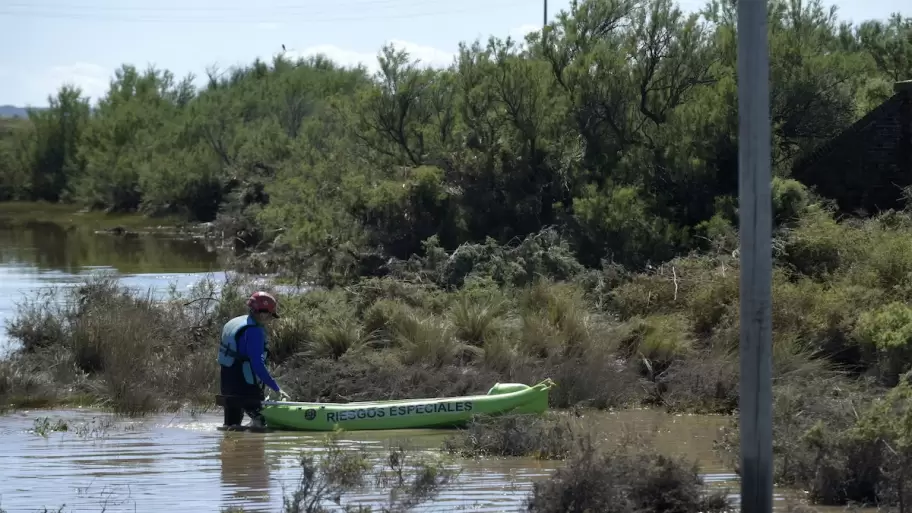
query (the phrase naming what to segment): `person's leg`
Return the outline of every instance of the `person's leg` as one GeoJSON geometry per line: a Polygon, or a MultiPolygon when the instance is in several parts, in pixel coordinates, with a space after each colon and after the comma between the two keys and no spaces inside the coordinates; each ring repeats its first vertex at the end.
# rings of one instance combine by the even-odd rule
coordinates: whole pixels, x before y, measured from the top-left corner
{"type": "Polygon", "coordinates": [[[225,407],[224,418],[224,426],[240,426],[242,422],[244,413],[244,409],[234,406],[229,407],[225,407]]]}
{"type": "Polygon", "coordinates": [[[265,426],[265,419],[261,413],[262,407],[261,402],[266,398],[261,383],[250,384],[245,381],[245,396],[250,398],[247,405],[243,410],[251,420],[250,427],[260,428],[265,426]]]}
{"type": "Polygon", "coordinates": [[[265,419],[261,413],[262,407],[260,406],[256,406],[254,407],[249,407],[245,409],[245,412],[251,420],[249,426],[255,428],[261,428],[265,427],[265,419]]]}
{"type": "Polygon", "coordinates": [[[240,427],[243,420],[244,411],[243,407],[236,404],[240,396],[244,390],[244,379],[239,366],[227,367],[221,366],[221,394],[225,396],[224,417],[224,426],[240,427]]]}

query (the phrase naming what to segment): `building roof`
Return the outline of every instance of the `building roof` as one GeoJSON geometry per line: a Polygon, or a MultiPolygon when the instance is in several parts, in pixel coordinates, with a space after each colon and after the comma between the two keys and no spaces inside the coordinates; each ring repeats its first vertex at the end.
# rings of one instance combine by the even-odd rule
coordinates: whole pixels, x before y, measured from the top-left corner
{"type": "Polygon", "coordinates": [[[823,158],[827,156],[835,149],[841,147],[852,139],[858,133],[863,131],[891,112],[899,108],[905,96],[912,93],[912,80],[894,82],[894,95],[851,125],[838,135],[821,145],[811,153],[800,159],[793,167],[793,172],[799,173],[810,168],[816,164],[823,158]]]}

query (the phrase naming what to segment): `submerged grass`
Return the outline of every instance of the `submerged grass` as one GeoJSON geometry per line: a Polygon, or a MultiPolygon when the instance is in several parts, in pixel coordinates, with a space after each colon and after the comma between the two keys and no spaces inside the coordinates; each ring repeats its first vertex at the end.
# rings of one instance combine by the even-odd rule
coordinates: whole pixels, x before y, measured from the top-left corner
{"type": "Polygon", "coordinates": [[[478,417],[472,420],[465,429],[450,437],[444,442],[444,450],[451,454],[474,457],[504,456],[519,457],[532,457],[548,460],[565,458],[571,453],[573,441],[582,431],[580,427],[570,422],[565,416],[550,414],[545,416],[531,415],[509,415],[493,417],[478,417]]]}
{"type": "Polygon", "coordinates": [[[526,511],[540,513],[561,513],[569,511],[630,512],[720,512],[731,510],[723,491],[708,492],[695,463],[683,457],[671,457],[658,451],[645,434],[623,430],[612,444],[603,435],[567,416],[550,414],[545,416],[517,415],[488,418],[477,418],[466,428],[447,440],[442,448],[447,452],[462,456],[503,457],[520,456],[563,461],[563,465],[548,478],[534,483],[532,491],[526,499],[526,511]]]}
{"type": "Polygon", "coordinates": [[[571,511],[595,511],[609,513],[661,512],[692,513],[720,513],[731,509],[723,492],[707,493],[696,464],[681,457],[671,457],[658,452],[640,440],[630,440],[606,450],[598,448],[591,436],[576,436],[572,453],[564,467],[556,471],[549,479],[535,483],[526,504],[529,513],[561,513],[571,511]]]}
{"type": "MultiPolygon", "coordinates": [[[[620,355],[604,351],[615,343],[601,337],[613,334],[597,314],[575,312],[564,304],[567,285],[555,285],[552,298],[547,284],[535,284],[534,289],[503,296],[497,303],[483,304],[439,291],[411,290],[410,284],[378,279],[363,285],[383,289],[373,302],[365,303],[359,291],[316,291],[297,297],[283,297],[283,316],[271,329],[271,362],[280,382],[295,396],[334,401],[478,394],[497,382],[534,382],[551,376],[564,384],[553,401],[559,407],[589,401],[602,406],[620,406],[628,399],[621,379],[642,380],[635,370],[618,360],[620,355]],[[394,294],[434,295],[440,310],[435,313],[396,298],[394,294]],[[601,386],[579,380],[592,379],[606,370],[618,376],[617,384],[600,376],[601,386]],[[585,362],[582,374],[576,364],[585,362]]],[[[136,414],[178,407],[185,402],[209,401],[217,387],[216,343],[221,325],[231,317],[245,312],[242,300],[249,286],[236,280],[223,284],[203,283],[194,291],[160,300],[125,289],[112,277],[100,276],[78,286],[64,288],[24,301],[6,331],[21,347],[7,360],[0,363],[0,399],[7,407],[60,401],[85,403],[87,398],[120,413],[136,414]]]]}
{"type": "MultiPolygon", "coordinates": [[[[596,434],[557,416],[541,417],[526,415],[500,419],[480,418],[462,434],[482,438],[486,455],[516,456],[534,453],[563,462],[551,476],[538,480],[525,499],[527,511],[546,513],[572,511],[598,511],[680,513],[721,511],[726,505],[722,493],[709,491],[698,474],[694,463],[682,458],[668,457],[654,450],[646,437],[629,435],[611,444],[595,442],[596,434]],[[517,434],[524,442],[509,441],[517,434]]],[[[364,445],[343,443],[343,430],[325,434],[322,444],[301,452],[298,459],[300,476],[287,488],[283,487],[281,513],[373,512],[400,513],[424,509],[443,494],[452,495],[459,489],[462,472],[458,459],[452,455],[428,453],[395,443],[380,455],[368,451],[364,445]]],[[[115,429],[112,415],[78,422],[42,417],[34,419],[35,436],[47,436],[56,431],[86,439],[102,439],[115,429]]],[[[234,506],[221,511],[245,512],[244,506],[234,506]]],[[[225,437],[250,436],[233,432],[225,437]]]]}
{"type": "MultiPolygon", "coordinates": [[[[730,510],[723,492],[709,492],[699,475],[695,463],[681,457],[670,457],[658,452],[642,437],[630,436],[609,447],[596,444],[591,432],[563,431],[560,442],[553,433],[544,437],[525,437],[530,443],[521,448],[511,444],[491,443],[485,453],[525,455],[529,452],[543,453],[542,447],[560,443],[562,448],[551,456],[564,461],[563,465],[548,478],[536,482],[525,500],[526,511],[538,513],[564,513],[570,511],[682,513],[710,513],[730,510]]],[[[326,437],[324,450],[305,454],[300,458],[301,478],[296,489],[284,492],[282,513],[375,512],[396,513],[416,510],[459,483],[460,471],[455,461],[420,454],[401,446],[392,447],[379,465],[371,461],[363,449],[344,449],[338,443],[339,432],[326,437]],[[377,506],[346,498],[368,489],[384,492],[388,499],[377,506]]],[[[487,440],[504,440],[520,426],[523,433],[535,431],[542,421],[531,416],[516,416],[509,419],[482,419],[469,431],[487,440]]],[[[553,427],[561,423],[556,418],[543,421],[553,427]]],[[[244,512],[243,508],[236,507],[221,510],[225,512],[244,512]]]]}
{"type": "MultiPolygon", "coordinates": [[[[294,489],[283,491],[282,513],[328,513],[332,512],[359,513],[404,513],[432,501],[458,479],[461,471],[445,458],[418,453],[399,446],[392,447],[378,465],[363,448],[353,449],[344,447],[339,441],[341,432],[326,435],[323,445],[317,453],[307,451],[300,454],[299,461],[301,475],[294,489]],[[349,500],[348,496],[366,490],[383,493],[388,498],[379,505],[364,504],[364,500],[349,500]]],[[[247,511],[242,507],[222,508],[222,513],[241,513],[247,511]]]]}

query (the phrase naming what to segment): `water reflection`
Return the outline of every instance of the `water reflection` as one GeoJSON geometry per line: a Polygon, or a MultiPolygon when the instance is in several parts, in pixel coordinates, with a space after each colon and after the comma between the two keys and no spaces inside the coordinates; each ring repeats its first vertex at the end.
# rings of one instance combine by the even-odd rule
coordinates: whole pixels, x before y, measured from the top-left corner
{"type": "MultiPolygon", "coordinates": [[[[292,492],[300,481],[301,471],[297,456],[300,451],[323,451],[322,435],[290,432],[256,433],[227,433],[216,430],[222,419],[219,414],[151,416],[129,430],[121,418],[99,439],[82,438],[74,431],[49,434],[48,439],[29,432],[36,417],[64,418],[73,426],[98,414],[84,411],[54,412],[14,412],[0,417],[0,432],[4,437],[4,450],[0,452],[0,499],[6,511],[33,511],[46,507],[55,512],[64,503],[69,511],[142,511],[220,511],[232,506],[258,511],[282,511],[282,497],[292,492]]],[[[483,458],[457,460],[462,470],[459,479],[440,494],[434,502],[416,511],[473,511],[486,512],[521,511],[534,482],[549,475],[561,463],[539,461],[533,458],[483,458]]],[[[641,428],[656,432],[655,444],[663,451],[698,459],[709,487],[737,493],[737,479],[707,448],[721,420],[717,417],[668,415],[660,412],[629,411],[591,415],[587,421],[602,433],[641,428]]],[[[365,447],[375,464],[383,464],[387,447],[406,437],[412,450],[438,451],[439,441],[450,432],[400,432],[345,433],[340,441],[343,448],[365,447]]],[[[363,500],[375,506],[386,501],[388,491],[368,489],[347,497],[346,502],[363,500]]],[[[777,489],[775,511],[789,511],[782,490],[777,489]]],[[[817,508],[821,512],[836,512],[836,508],[817,508]]]]}
{"type": "Polygon", "coordinates": [[[246,509],[253,509],[260,508],[264,511],[269,510],[270,500],[270,472],[266,456],[266,440],[264,435],[252,433],[235,433],[227,432],[219,444],[221,468],[220,470],[222,487],[227,494],[227,499],[230,504],[244,503],[246,509]]]}
{"type": "Polygon", "coordinates": [[[202,241],[150,235],[130,237],[96,234],[92,227],[65,227],[49,222],[12,222],[0,217],[0,264],[17,264],[35,268],[40,271],[49,270],[77,273],[91,268],[106,267],[129,274],[164,272],[202,272],[215,270],[220,266],[217,254],[202,241]]]}
{"type": "Polygon", "coordinates": [[[215,274],[222,268],[218,254],[201,241],[154,236],[125,237],[94,233],[93,227],[62,226],[51,222],[31,222],[13,221],[0,215],[0,357],[15,347],[6,337],[4,326],[15,315],[16,305],[27,299],[35,298],[38,291],[49,286],[66,286],[81,282],[87,273],[101,271],[119,273],[125,285],[143,292],[150,291],[157,295],[165,294],[172,284],[183,290],[207,276],[221,277],[215,274]]]}

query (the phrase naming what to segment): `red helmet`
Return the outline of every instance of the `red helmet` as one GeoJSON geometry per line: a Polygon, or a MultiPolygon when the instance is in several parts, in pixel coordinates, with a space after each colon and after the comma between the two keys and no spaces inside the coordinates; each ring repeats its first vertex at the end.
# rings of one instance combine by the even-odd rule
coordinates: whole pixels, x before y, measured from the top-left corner
{"type": "Polygon", "coordinates": [[[276,299],[269,293],[261,291],[257,291],[252,294],[245,304],[254,312],[263,311],[271,313],[274,318],[279,318],[278,314],[276,313],[277,303],[276,299]]]}

